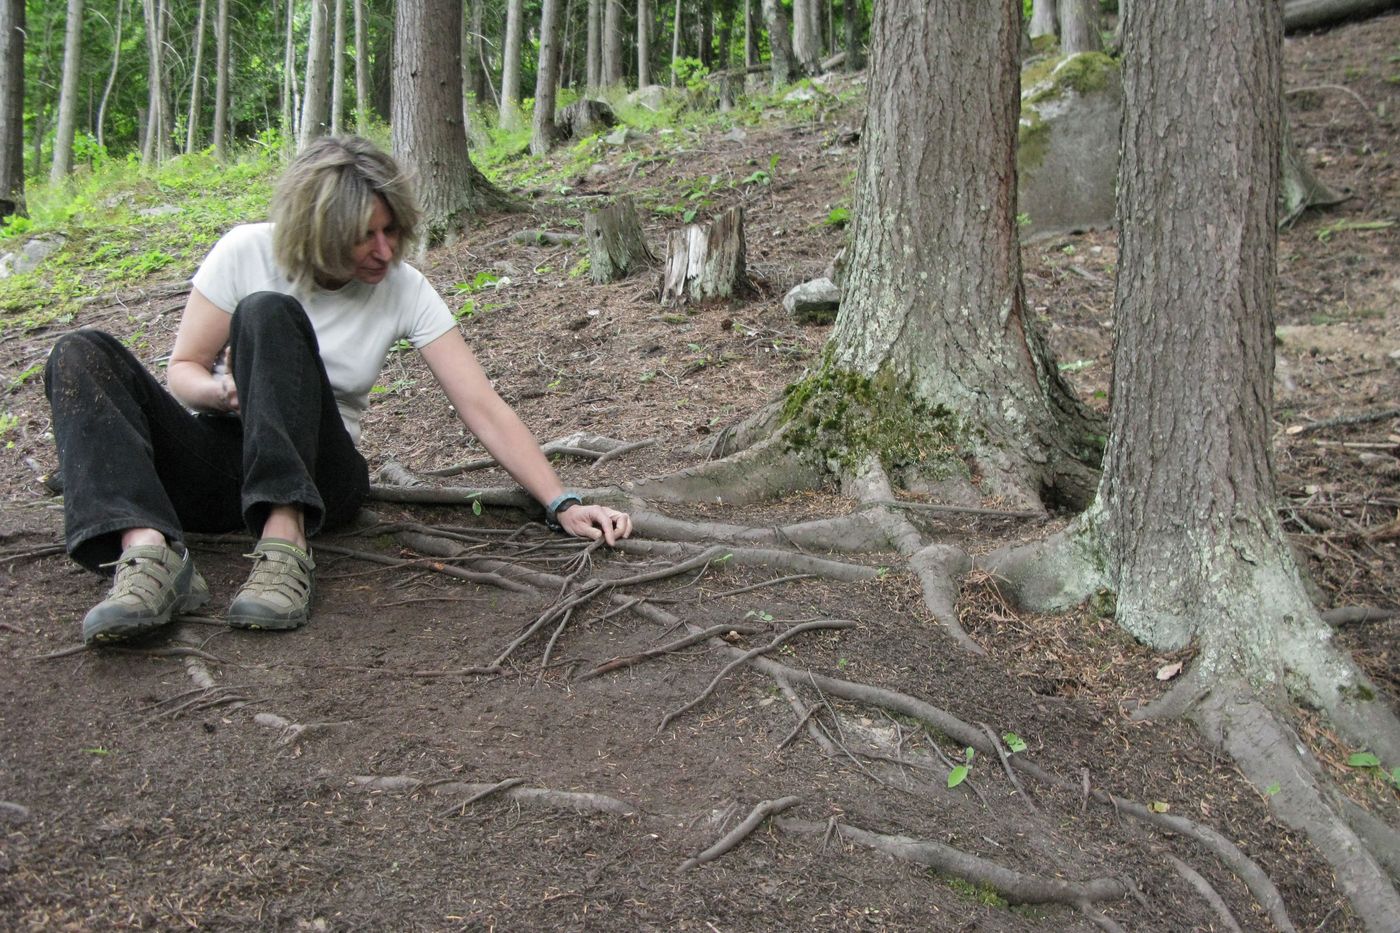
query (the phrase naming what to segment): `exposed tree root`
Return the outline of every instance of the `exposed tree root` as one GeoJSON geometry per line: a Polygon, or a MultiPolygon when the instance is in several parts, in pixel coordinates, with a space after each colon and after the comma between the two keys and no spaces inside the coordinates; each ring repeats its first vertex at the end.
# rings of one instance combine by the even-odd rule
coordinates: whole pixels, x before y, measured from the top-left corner
{"type": "Polygon", "coordinates": [[[635,509],[631,512],[634,530],[645,537],[682,542],[722,542],[738,544],[780,546],[853,553],[888,550],[892,545],[885,533],[863,513],[799,523],[777,527],[763,528],[711,522],[694,522],[676,519],[643,509],[635,509]]]}
{"type": "MultiPolygon", "coordinates": [[[[533,595],[534,590],[494,573],[473,571],[447,565],[435,561],[419,562],[411,562],[387,557],[370,552],[360,551],[322,543],[317,543],[316,551],[343,556],[363,561],[393,567],[400,567],[418,563],[434,572],[473,583],[488,585],[518,593],[533,595]]],[[[456,547],[454,557],[461,553],[461,547],[456,547]]],[[[415,540],[410,536],[405,535],[406,543],[415,540]]]]}
{"type": "Polygon", "coordinates": [[[280,733],[278,743],[282,746],[292,746],[308,738],[337,732],[349,726],[350,721],[320,722],[303,724],[294,722],[282,716],[272,713],[258,713],[253,718],[254,723],[262,727],[276,730],[280,733]]]}
{"type": "Polygon", "coordinates": [[[1324,611],[1320,615],[1323,621],[1334,627],[1339,627],[1351,624],[1359,624],[1386,621],[1400,616],[1400,609],[1362,606],[1340,607],[1324,611]]]}
{"type": "Polygon", "coordinates": [[[1197,891],[1215,911],[1225,928],[1232,933],[1244,933],[1228,907],[1209,881],[1176,856],[1167,853],[1166,857],[1181,877],[1197,891]]]}
{"type": "Polygon", "coordinates": [[[778,497],[786,493],[818,486],[823,476],[817,467],[787,449],[783,432],[779,431],[766,439],[732,456],[675,472],[663,477],[624,484],[624,490],[629,494],[651,502],[691,502],[744,504],[778,497]]]}
{"type": "Polygon", "coordinates": [[[1268,707],[1258,701],[1244,683],[1218,684],[1193,710],[1193,716],[1204,733],[1234,759],[1252,783],[1260,790],[1277,786],[1277,791],[1268,795],[1271,808],[1284,823],[1307,835],[1332,866],[1341,889],[1370,930],[1392,930],[1400,912],[1400,895],[1385,870],[1347,823],[1328,804],[1322,787],[1325,777],[1298,740],[1268,707]]]}
{"type": "MultiPolygon", "coordinates": [[[[795,573],[810,574],[841,582],[858,582],[877,578],[882,574],[878,568],[815,557],[790,551],[744,547],[722,548],[723,553],[730,554],[735,564],[775,568],[795,573]]],[[[627,539],[618,542],[617,550],[628,553],[677,557],[695,552],[693,546],[657,541],[627,539]]]]}
{"type": "MultiPolygon", "coordinates": [[[[532,804],[584,813],[605,813],[620,816],[631,817],[639,814],[639,808],[622,800],[601,794],[561,791],[544,788],[513,786],[499,791],[499,796],[524,804],[532,804]]],[[[405,776],[361,776],[350,777],[351,786],[370,791],[412,793],[420,790],[439,795],[466,797],[497,789],[500,785],[450,781],[444,782],[428,782],[405,776]]]]}
{"type": "Polygon", "coordinates": [[[524,778],[510,778],[501,781],[484,789],[449,807],[437,814],[441,817],[464,814],[467,807],[486,798],[524,783],[524,778]]]}
{"type": "Polygon", "coordinates": [[[707,639],[732,633],[743,635],[756,634],[766,630],[761,626],[738,624],[720,624],[689,635],[661,646],[629,656],[614,658],[578,675],[574,681],[580,682],[592,679],[607,673],[637,664],[646,660],[677,652],[707,639]]]}
{"type": "Polygon", "coordinates": [[[713,844],[695,856],[684,861],[679,867],[679,872],[685,872],[719,858],[734,848],[747,837],[766,819],[790,808],[800,802],[800,798],[795,796],[788,796],[780,798],[764,801],[757,805],[743,821],[713,844]]]}
{"type": "Polygon", "coordinates": [[[656,731],[660,733],[673,721],[681,715],[698,705],[711,695],[721,680],[736,668],[761,655],[771,652],[793,637],[806,631],[822,629],[841,629],[855,627],[856,623],[849,620],[822,620],[797,625],[780,634],[767,645],[758,647],[743,653],[720,671],[697,697],[681,707],[665,715],[659,724],[656,731]]]}
{"type": "MultiPolygon", "coordinates": [[[[834,828],[841,837],[877,850],[897,859],[914,862],[962,879],[974,885],[990,887],[1011,903],[1057,903],[1077,908],[1086,903],[1121,899],[1130,895],[1134,887],[1131,882],[1116,878],[1098,878],[1080,882],[1072,882],[1021,873],[942,843],[874,832],[838,822],[834,828]]],[[[797,834],[826,834],[829,824],[781,818],[775,821],[780,829],[797,834]]]]}
{"type": "MultiPolygon", "coordinates": [[[[600,466],[629,452],[654,444],[655,438],[632,442],[626,442],[597,435],[576,434],[548,442],[540,445],[545,456],[567,456],[594,461],[593,467],[600,466]]],[[[444,478],[456,476],[469,472],[495,467],[499,464],[494,458],[484,457],[443,468],[421,471],[420,476],[444,478]]]]}

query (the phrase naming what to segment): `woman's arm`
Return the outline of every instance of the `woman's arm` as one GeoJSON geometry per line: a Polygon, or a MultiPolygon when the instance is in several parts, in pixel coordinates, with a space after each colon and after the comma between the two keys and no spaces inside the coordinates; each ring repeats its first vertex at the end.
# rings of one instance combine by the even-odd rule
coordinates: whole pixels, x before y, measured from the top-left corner
{"type": "Polygon", "coordinates": [[[216,306],[197,289],[192,289],[184,311],[167,369],[167,383],[172,394],[184,404],[199,411],[225,413],[238,411],[237,392],[231,372],[214,373],[215,365],[228,342],[231,315],[216,306]]]}
{"type": "MultiPolygon", "coordinates": [[[[560,480],[527,427],[497,393],[459,332],[454,328],[421,349],[422,355],[464,424],[519,484],[542,504],[547,504],[564,491],[560,480]]],[[[599,505],[577,505],[559,514],[558,521],[569,534],[595,540],[601,536],[609,546],[631,534],[631,518],[624,513],[599,505]]]]}

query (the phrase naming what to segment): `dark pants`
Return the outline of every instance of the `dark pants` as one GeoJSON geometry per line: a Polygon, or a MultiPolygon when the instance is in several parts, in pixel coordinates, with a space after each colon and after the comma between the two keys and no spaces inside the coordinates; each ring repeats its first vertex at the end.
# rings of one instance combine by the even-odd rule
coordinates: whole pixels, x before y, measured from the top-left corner
{"type": "Polygon", "coordinates": [[[258,537],[272,506],[294,504],[303,508],[308,536],[352,518],[368,491],[368,469],[345,428],[330,387],[312,326],[299,302],[287,296],[262,291],[238,303],[230,327],[231,362],[241,411],[239,416],[191,415],[113,336],[95,331],[78,331],[59,338],[46,364],[45,383],[64,480],[66,545],[72,558],[91,569],[120,555],[120,533],[128,528],[152,527],[178,543],[186,532],[222,532],[245,528],[258,537]]]}

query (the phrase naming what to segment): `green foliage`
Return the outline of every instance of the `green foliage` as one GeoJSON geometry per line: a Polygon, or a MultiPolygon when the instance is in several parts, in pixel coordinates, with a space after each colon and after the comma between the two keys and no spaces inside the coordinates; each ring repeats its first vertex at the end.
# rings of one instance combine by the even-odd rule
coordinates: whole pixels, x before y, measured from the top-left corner
{"type": "Polygon", "coordinates": [[[839,229],[847,226],[850,221],[850,212],[848,208],[844,207],[836,207],[829,212],[824,222],[829,226],[835,227],[839,229]]]}
{"type": "Polygon", "coordinates": [[[685,57],[674,60],[671,67],[677,81],[693,93],[698,93],[707,89],[710,70],[696,58],[685,57]]]}
{"type": "Polygon", "coordinates": [[[1028,746],[1023,738],[1013,732],[1007,732],[1002,734],[1002,738],[1008,749],[1013,754],[1020,753],[1026,751],[1028,746]]]}
{"type": "Polygon", "coordinates": [[[964,763],[954,766],[947,777],[947,786],[951,789],[957,787],[966,780],[969,775],[975,756],[975,749],[967,747],[964,752],[964,763]]]}
{"type": "Polygon", "coordinates": [[[961,878],[955,877],[946,877],[946,882],[951,888],[975,900],[984,906],[1000,908],[1005,908],[1009,906],[1009,902],[998,893],[996,889],[987,884],[975,885],[961,878]]]}

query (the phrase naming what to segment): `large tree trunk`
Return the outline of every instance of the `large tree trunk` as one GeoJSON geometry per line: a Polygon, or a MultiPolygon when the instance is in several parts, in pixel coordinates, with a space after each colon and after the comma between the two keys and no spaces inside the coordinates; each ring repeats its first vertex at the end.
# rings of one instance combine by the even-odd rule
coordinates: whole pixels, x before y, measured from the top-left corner
{"type": "Polygon", "coordinates": [[[200,0],[199,4],[193,44],[193,61],[190,98],[187,114],[185,153],[190,155],[195,151],[198,141],[198,128],[201,105],[203,77],[203,56],[207,0],[200,0]]]}
{"type": "MultiPolygon", "coordinates": [[[[55,135],[50,180],[55,183],[64,179],[71,173],[79,72],[81,61],[82,27],[84,12],[84,0],[68,0],[58,122],[55,135]]],[[[200,13],[200,34],[202,37],[203,11],[203,0],[201,0],[200,13]]],[[[198,64],[196,64],[196,83],[198,80],[198,64]]]]}
{"type": "Polygon", "coordinates": [[[587,0],[586,88],[591,93],[596,92],[602,85],[602,0],[587,0]]]}
{"type": "Polygon", "coordinates": [[[326,133],[328,126],[328,91],[331,40],[330,31],[330,0],[311,0],[312,15],[309,34],[299,141],[299,146],[304,147],[312,140],[326,133]]]}
{"type": "Polygon", "coordinates": [[[761,9],[768,33],[771,56],[771,76],[772,86],[776,89],[792,82],[798,73],[793,51],[791,33],[786,13],[779,0],[761,0],[761,9]]]}
{"type": "Polygon", "coordinates": [[[1061,50],[1065,55],[1104,51],[1100,31],[1099,0],[1059,0],[1058,19],[1059,17],[1061,50]]]}
{"type": "Polygon", "coordinates": [[[540,46],[530,147],[532,154],[539,156],[547,154],[554,142],[555,135],[554,118],[560,59],[560,0],[543,0],[540,31],[540,46]]]}
{"type": "Polygon", "coordinates": [[[637,0],[637,71],[639,88],[647,86],[651,83],[650,61],[651,49],[651,16],[649,0],[637,0]]]}
{"type": "MultiPolygon", "coordinates": [[[[1016,224],[1015,140],[1019,112],[1020,5],[1013,0],[967,6],[908,1],[877,4],[872,23],[870,81],[847,272],[832,342],[834,364],[870,379],[904,387],[926,408],[954,412],[966,428],[954,441],[983,478],[983,491],[1025,504],[1085,503],[1093,493],[1099,451],[1092,421],[1063,382],[1024,305],[1016,224]]],[[[956,457],[929,470],[961,469],[956,457]]]]}
{"type": "Polygon", "coordinates": [[[470,214],[479,207],[503,206],[507,201],[471,164],[464,125],[460,73],[460,35],[462,8],[460,0],[399,0],[396,10],[391,104],[393,149],[405,169],[417,179],[419,196],[424,215],[424,245],[454,239],[464,230],[470,214]]]}
{"type": "Polygon", "coordinates": [[[696,29],[698,48],[697,58],[706,69],[713,70],[713,0],[700,0],[697,12],[696,29]]]}
{"type": "MultiPolygon", "coordinates": [[[[744,0],[744,66],[746,70],[758,64],[758,55],[754,8],[754,0],[744,0]]],[[[848,4],[858,2],[860,0],[848,0],[848,4]]]]}
{"type": "Polygon", "coordinates": [[[809,73],[816,73],[821,57],[821,41],[816,6],[817,0],[793,0],[793,34],[792,49],[797,62],[809,73]]]}
{"type": "Polygon", "coordinates": [[[216,78],[214,118],[212,142],[216,159],[221,163],[227,161],[228,110],[230,81],[230,54],[228,0],[217,0],[215,32],[216,36],[216,78]]]}
{"type": "Polygon", "coordinates": [[[16,213],[25,214],[23,152],[25,0],[0,0],[0,100],[0,218],[16,213]]]}
{"type": "Polygon", "coordinates": [[[859,33],[861,14],[859,0],[844,0],[844,50],[846,54],[845,67],[847,71],[856,71],[863,67],[863,58],[859,42],[859,33]]]}
{"type": "Polygon", "coordinates": [[[602,80],[607,87],[614,87],[622,84],[624,79],[624,68],[622,20],[623,16],[622,0],[605,0],[603,35],[603,49],[602,80]]]}
{"type": "MultiPolygon", "coordinates": [[[[502,128],[513,129],[518,125],[520,116],[518,107],[519,103],[523,9],[523,0],[507,0],[506,23],[502,55],[502,71],[498,120],[502,128]]],[[[397,124],[398,118],[396,114],[394,119],[397,124]]]]}
{"type": "Polygon", "coordinates": [[[1396,887],[1329,798],[1326,776],[1274,712],[1288,693],[1331,716],[1331,725],[1355,748],[1370,748],[1387,764],[1400,760],[1400,722],[1369,680],[1331,641],[1331,634],[1312,606],[1277,519],[1270,446],[1281,110],[1282,19],[1279,4],[1201,4],[1195,0],[1132,2],[1124,29],[1124,111],[1118,191],[1120,240],[1110,438],[1095,504],[1064,532],[1039,545],[1000,552],[986,563],[1024,603],[1043,608],[1078,601],[1102,587],[1116,594],[1116,621],[1158,651],[1195,646],[1193,666],[1177,687],[1145,711],[1151,717],[1184,713],[1233,758],[1277,817],[1310,837],[1368,930],[1392,930],[1400,909],[1396,887]]]}
{"type": "Polygon", "coordinates": [[[1028,34],[1034,39],[1042,36],[1055,34],[1057,25],[1056,0],[1033,0],[1032,11],[1028,34]]]}

